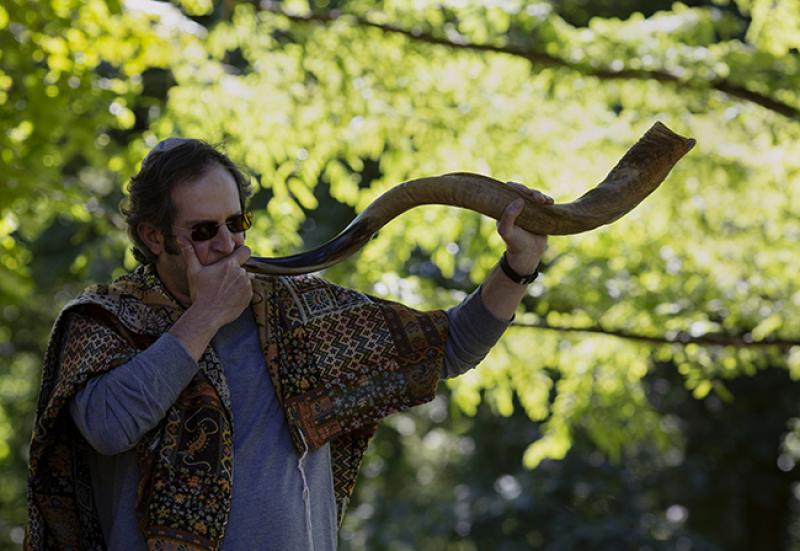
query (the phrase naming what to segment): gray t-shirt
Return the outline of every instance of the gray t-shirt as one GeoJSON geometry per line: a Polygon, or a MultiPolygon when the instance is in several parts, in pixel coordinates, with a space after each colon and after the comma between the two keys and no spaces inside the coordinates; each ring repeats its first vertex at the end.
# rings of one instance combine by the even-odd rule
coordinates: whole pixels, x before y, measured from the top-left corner
{"type": "MultiPolygon", "coordinates": [[[[231,396],[234,446],[234,471],[231,509],[222,548],[227,551],[246,549],[281,550],[292,549],[335,550],[337,537],[336,512],[329,445],[299,456],[292,445],[286,420],[264,364],[252,311],[248,307],[238,319],[220,329],[211,343],[221,361],[231,396]]],[[[141,437],[159,422],[199,368],[176,338],[167,332],[153,344],[126,363],[90,380],[71,402],[70,412],[78,428],[96,451],[90,458],[93,488],[99,516],[108,548],[112,550],[146,549],[135,519],[136,487],[139,473],[133,448],[141,437]]],[[[461,303],[448,311],[449,327],[442,378],[455,377],[478,364],[510,322],[496,319],[481,302],[479,287],[461,303]]]]}

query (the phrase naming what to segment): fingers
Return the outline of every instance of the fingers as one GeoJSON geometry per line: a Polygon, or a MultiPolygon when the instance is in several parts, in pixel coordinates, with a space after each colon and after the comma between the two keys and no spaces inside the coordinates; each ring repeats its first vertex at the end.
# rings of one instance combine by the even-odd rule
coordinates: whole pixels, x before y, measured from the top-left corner
{"type": "Polygon", "coordinates": [[[241,266],[250,259],[251,253],[251,249],[245,245],[242,245],[235,250],[231,255],[236,262],[241,266]]]}
{"type": "Polygon", "coordinates": [[[516,182],[510,181],[506,184],[522,194],[525,199],[519,197],[507,205],[500,219],[497,224],[497,228],[500,235],[505,239],[511,235],[515,221],[524,208],[524,199],[532,200],[541,205],[554,204],[553,198],[537,190],[528,187],[516,182]]]}
{"type": "Polygon", "coordinates": [[[199,271],[202,267],[191,242],[184,237],[177,237],[177,241],[180,249],[181,255],[188,270],[193,273],[199,271]]]}
{"type": "Polygon", "coordinates": [[[239,266],[240,277],[244,279],[249,290],[248,300],[252,298],[253,290],[252,286],[255,274],[249,273],[242,267],[251,256],[251,249],[243,244],[235,250],[228,258],[238,266],[239,266]]]}
{"type": "Polygon", "coordinates": [[[551,197],[535,189],[528,187],[516,182],[510,181],[506,184],[518,191],[522,192],[525,196],[530,198],[540,204],[554,204],[554,199],[551,197]]]}
{"type": "Polygon", "coordinates": [[[524,203],[523,198],[517,198],[506,206],[501,217],[497,223],[497,230],[501,237],[505,240],[511,235],[515,221],[523,209],[524,203]]]}
{"type": "Polygon", "coordinates": [[[251,249],[244,245],[242,245],[234,250],[230,255],[222,257],[213,263],[216,264],[230,263],[240,267],[247,262],[251,255],[251,249]]]}

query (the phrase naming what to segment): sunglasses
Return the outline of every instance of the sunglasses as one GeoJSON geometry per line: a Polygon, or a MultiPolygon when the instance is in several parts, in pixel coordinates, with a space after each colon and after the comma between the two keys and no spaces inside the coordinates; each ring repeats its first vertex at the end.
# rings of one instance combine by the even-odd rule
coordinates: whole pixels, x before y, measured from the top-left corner
{"type": "MultiPolygon", "coordinates": [[[[216,236],[220,228],[223,224],[218,224],[214,222],[202,222],[191,227],[191,237],[193,241],[198,242],[209,240],[216,236]]],[[[235,214],[223,223],[231,233],[239,233],[248,230],[252,224],[252,213],[235,214]]]]}

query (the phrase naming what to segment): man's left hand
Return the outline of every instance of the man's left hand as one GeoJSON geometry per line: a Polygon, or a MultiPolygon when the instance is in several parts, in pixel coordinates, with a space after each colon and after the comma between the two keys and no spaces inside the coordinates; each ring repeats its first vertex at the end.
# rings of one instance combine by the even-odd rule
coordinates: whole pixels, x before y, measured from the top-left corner
{"type": "MultiPolygon", "coordinates": [[[[547,245],[547,236],[531,233],[514,224],[523,209],[524,202],[521,198],[513,201],[507,205],[501,217],[496,223],[498,233],[506,244],[508,264],[519,274],[530,274],[535,270],[547,245]]],[[[507,184],[522,192],[525,196],[538,203],[545,205],[555,203],[552,198],[539,191],[515,182],[507,182],[507,184]]]]}

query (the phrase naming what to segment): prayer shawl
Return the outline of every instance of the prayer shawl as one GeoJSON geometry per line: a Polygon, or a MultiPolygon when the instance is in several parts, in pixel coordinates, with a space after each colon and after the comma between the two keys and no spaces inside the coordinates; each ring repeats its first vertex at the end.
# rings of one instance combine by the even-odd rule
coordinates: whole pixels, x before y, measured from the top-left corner
{"type": "MultiPolygon", "coordinates": [[[[380,418],[432,399],[442,370],[448,318],[442,311],[424,313],[331,284],[314,276],[258,276],[254,281],[253,308],[267,369],[287,419],[295,447],[300,454],[330,442],[335,493],[340,524],[366,448],[380,418]]],[[[87,454],[90,448],[70,418],[68,404],[89,379],[126,362],[168,330],[184,311],[166,290],[152,268],[142,267],[110,284],[90,287],[64,308],[55,323],[46,354],[29,459],[27,549],[104,549],[104,544],[93,497],[87,454]]],[[[219,359],[210,345],[198,363],[200,370],[159,423],[135,446],[140,473],[137,501],[137,518],[149,549],[170,550],[218,549],[223,537],[231,500],[233,452],[230,398],[219,359]]]]}

